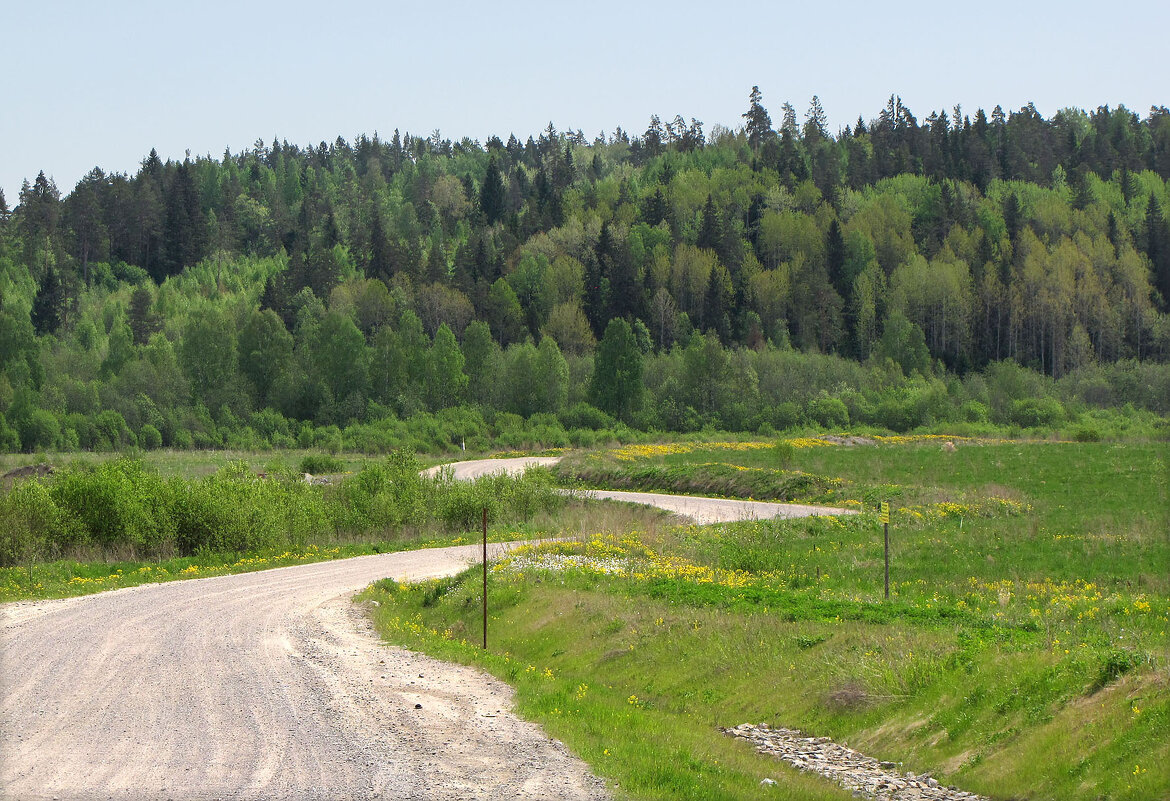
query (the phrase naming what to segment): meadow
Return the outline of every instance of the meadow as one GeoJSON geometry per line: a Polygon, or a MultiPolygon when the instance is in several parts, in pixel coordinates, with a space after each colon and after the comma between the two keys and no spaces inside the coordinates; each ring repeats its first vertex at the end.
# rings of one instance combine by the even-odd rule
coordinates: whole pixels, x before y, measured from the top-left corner
{"type": "Polygon", "coordinates": [[[760,475],[779,482],[796,474],[814,477],[789,498],[828,502],[861,510],[857,516],[697,527],[663,522],[520,551],[492,567],[490,651],[480,651],[478,575],[403,587],[384,581],[363,596],[382,602],[373,615],[390,641],[482,667],[517,686],[519,708],[565,742],[631,798],[846,797],[828,782],[795,773],[718,732],[718,727],[760,721],[834,738],[873,756],[995,798],[1149,799],[1170,794],[1170,530],[1165,443],[1024,441],[921,437],[873,437],[849,446],[847,437],[809,437],[751,442],[642,444],[571,455],[557,470],[564,480],[662,490],[708,492],[717,482],[722,494],[762,497],[760,475]],[[881,528],[873,504],[885,498],[893,503],[891,600],[883,600],[881,528]],[[777,788],[760,787],[764,777],[781,779],[777,788]]]}

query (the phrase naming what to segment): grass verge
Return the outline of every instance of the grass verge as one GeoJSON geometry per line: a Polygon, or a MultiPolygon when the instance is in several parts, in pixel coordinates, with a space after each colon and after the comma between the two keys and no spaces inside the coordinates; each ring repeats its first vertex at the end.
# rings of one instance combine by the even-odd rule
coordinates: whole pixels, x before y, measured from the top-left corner
{"type": "MultiPolygon", "coordinates": [[[[898,485],[904,501],[894,511],[891,601],[883,601],[881,529],[872,510],[854,517],[633,530],[520,552],[496,567],[491,584],[490,654],[479,650],[479,576],[420,586],[377,585],[365,596],[381,600],[374,617],[387,639],[449,659],[475,664],[516,685],[519,711],[541,723],[632,798],[824,798],[836,789],[727,742],[716,728],[751,721],[803,729],[993,798],[1144,799],[1170,796],[1170,588],[1165,455],[1158,444],[1141,443],[979,443],[944,452],[937,443],[908,441],[877,446],[823,446],[800,451],[790,468],[898,485]],[[767,775],[782,781],[774,795],[757,783],[767,775]]],[[[705,452],[748,454],[725,446],[705,452]]]]}

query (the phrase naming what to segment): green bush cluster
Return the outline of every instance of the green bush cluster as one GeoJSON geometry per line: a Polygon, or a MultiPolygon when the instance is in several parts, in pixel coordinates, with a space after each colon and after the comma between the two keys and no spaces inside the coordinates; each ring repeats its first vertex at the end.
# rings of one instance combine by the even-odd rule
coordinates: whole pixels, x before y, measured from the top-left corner
{"type": "Polygon", "coordinates": [[[127,552],[140,557],[188,555],[204,552],[239,552],[298,547],[339,537],[391,537],[404,528],[435,527],[450,531],[477,527],[485,507],[492,521],[524,519],[562,503],[546,474],[521,477],[496,475],[469,482],[455,481],[448,475],[421,476],[419,463],[412,451],[400,450],[337,484],[322,487],[307,484],[300,474],[288,472],[260,476],[238,461],[203,479],[164,478],[137,460],[122,458],[91,466],[73,466],[47,479],[19,483],[0,497],[0,566],[27,564],[92,550],[104,553],[127,552]]]}
{"type": "Polygon", "coordinates": [[[301,472],[316,475],[339,473],[343,472],[346,464],[340,459],[334,456],[325,454],[309,454],[302,458],[299,467],[301,472]]]}

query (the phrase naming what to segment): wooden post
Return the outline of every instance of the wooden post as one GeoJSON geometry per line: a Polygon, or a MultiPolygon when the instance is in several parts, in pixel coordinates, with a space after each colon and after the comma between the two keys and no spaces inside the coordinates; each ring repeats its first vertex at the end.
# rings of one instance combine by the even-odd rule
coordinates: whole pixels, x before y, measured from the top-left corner
{"type": "Polygon", "coordinates": [[[885,572],[884,583],[885,599],[888,600],[890,596],[889,589],[889,564],[890,560],[889,551],[889,521],[890,511],[888,502],[881,502],[880,509],[884,532],[884,550],[885,572]]]}
{"type": "Polygon", "coordinates": [[[483,650],[488,650],[488,507],[484,505],[483,510],[483,650]]]}

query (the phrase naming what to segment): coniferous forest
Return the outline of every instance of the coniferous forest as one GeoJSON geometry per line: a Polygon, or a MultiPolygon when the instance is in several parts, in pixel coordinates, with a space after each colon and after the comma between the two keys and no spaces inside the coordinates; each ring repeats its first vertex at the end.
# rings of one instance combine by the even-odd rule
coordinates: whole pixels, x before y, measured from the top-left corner
{"type": "Polygon", "coordinates": [[[381,452],[406,444],[427,449],[507,443],[579,444],[633,430],[771,431],[800,426],[870,425],[900,431],[926,426],[1073,429],[1091,437],[1126,425],[1165,430],[1170,404],[1170,110],[1156,106],[1144,117],[1123,107],[1060,111],[1047,120],[1033,108],[937,111],[920,120],[894,96],[877,114],[831,134],[817,97],[802,116],[787,102],[774,116],[754,87],[737,129],[653,116],[644,132],[585,133],[550,126],[537,136],[452,141],[441,134],[366,136],[303,147],[276,140],[241,152],[163,162],[153,150],[133,175],[92,170],[66,194],[42,173],[23,187],[12,209],[0,194],[0,448],[7,450],[307,446],[381,452]]]}

